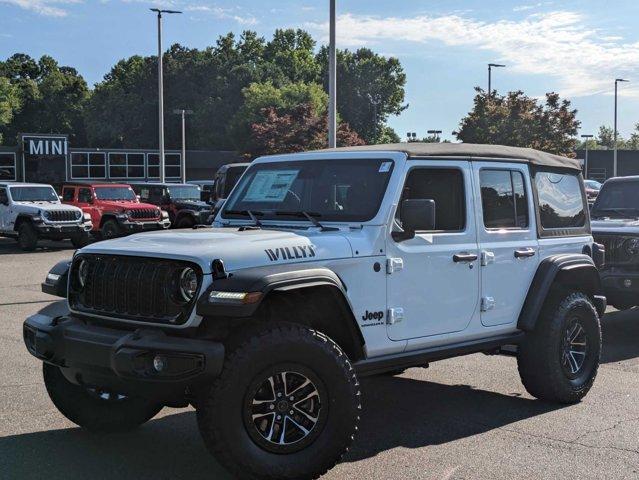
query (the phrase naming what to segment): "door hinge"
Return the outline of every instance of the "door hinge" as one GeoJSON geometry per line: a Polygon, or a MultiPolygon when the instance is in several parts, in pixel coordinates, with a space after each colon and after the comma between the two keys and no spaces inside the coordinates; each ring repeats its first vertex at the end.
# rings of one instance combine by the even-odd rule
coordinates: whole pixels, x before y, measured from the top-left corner
{"type": "Polygon", "coordinates": [[[495,262],[495,256],[494,252],[486,251],[482,251],[481,254],[481,266],[486,266],[490,264],[495,262]]]}
{"type": "Polygon", "coordinates": [[[390,274],[402,270],[404,265],[403,263],[403,259],[401,258],[388,258],[387,261],[387,273],[390,274]]]}
{"type": "Polygon", "coordinates": [[[404,309],[402,308],[392,308],[388,309],[387,319],[386,323],[389,325],[394,325],[402,321],[404,317],[404,309]]]}
{"type": "Polygon", "coordinates": [[[495,301],[494,297],[482,297],[481,302],[481,311],[484,312],[491,310],[495,307],[495,301]]]}

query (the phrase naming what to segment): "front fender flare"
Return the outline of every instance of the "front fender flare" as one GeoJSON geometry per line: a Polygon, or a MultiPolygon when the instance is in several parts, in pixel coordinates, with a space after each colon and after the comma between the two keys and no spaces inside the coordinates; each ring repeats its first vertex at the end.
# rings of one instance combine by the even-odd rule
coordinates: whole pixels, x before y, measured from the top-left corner
{"type": "Polygon", "coordinates": [[[559,254],[548,257],[541,261],[528,291],[524,304],[520,313],[517,326],[522,331],[532,331],[535,327],[536,323],[545,301],[552,288],[557,282],[569,288],[582,291],[594,299],[600,315],[605,308],[605,299],[602,295],[601,283],[599,273],[591,257],[583,254],[559,254]]]}

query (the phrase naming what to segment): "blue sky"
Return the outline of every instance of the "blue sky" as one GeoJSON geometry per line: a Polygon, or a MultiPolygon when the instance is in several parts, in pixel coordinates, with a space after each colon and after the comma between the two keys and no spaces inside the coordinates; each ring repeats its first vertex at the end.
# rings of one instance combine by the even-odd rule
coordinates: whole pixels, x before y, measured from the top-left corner
{"type": "MultiPolygon", "coordinates": [[[[493,87],[502,92],[518,89],[538,98],[548,91],[556,91],[573,102],[582,123],[582,133],[595,133],[600,124],[612,125],[614,77],[627,77],[633,82],[620,87],[619,125],[622,135],[628,136],[639,119],[639,4],[636,0],[602,1],[410,0],[338,0],[338,47],[351,49],[367,46],[380,53],[399,57],[408,75],[406,102],[411,106],[399,117],[390,118],[390,123],[402,137],[409,130],[424,136],[427,129],[441,129],[447,139],[471,107],[474,86],[487,87],[487,62],[505,63],[509,67],[493,72],[493,87]]],[[[326,40],[328,29],[328,0],[173,0],[161,1],[121,0],[0,0],[0,59],[20,51],[36,57],[50,54],[64,64],[76,67],[91,85],[98,82],[117,60],[135,54],[150,55],[156,52],[156,20],[146,8],[159,5],[185,10],[185,14],[168,18],[165,23],[165,45],[176,42],[187,46],[201,48],[213,44],[218,36],[229,31],[255,30],[268,38],[277,27],[300,27],[308,30],[321,42],[326,40]]]]}

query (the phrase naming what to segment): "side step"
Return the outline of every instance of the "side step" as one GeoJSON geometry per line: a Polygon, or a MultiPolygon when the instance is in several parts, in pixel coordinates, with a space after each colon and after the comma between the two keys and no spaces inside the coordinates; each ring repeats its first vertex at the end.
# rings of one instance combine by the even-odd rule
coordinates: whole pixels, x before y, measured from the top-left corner
{"type": "Polygon", "coordinates": [[[517,332],[516,334],[506,335],[449,345],[433,347],[414,351],[406,352],[367,359],[355,362],[354,367],[360,377],[375,375],[389,371],[425,365],[431,362],[464,355],[483,352],[490,352],[509,353],[513,351],[511,347],[502,349],[502,347],[519,344],[525,336],[525,332],[517,332]]]}

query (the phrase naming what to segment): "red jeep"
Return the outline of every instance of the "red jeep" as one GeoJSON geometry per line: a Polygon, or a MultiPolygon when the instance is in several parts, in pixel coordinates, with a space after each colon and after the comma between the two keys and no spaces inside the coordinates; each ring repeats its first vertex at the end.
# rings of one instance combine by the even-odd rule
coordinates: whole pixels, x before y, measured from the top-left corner
{"type": "Polygon", "coordinates": [[[63,185],[62,198],[63,203],[77,206],[90,215],[93,223],[93,234],[103,239],[107,239],[131,233],[150,230],[166,229],[170,227],[170,221],[167,213],[156,206],[145,203],[141,203],[131,187],[125,184],[97,183],[67,183],[63,185]]]}

